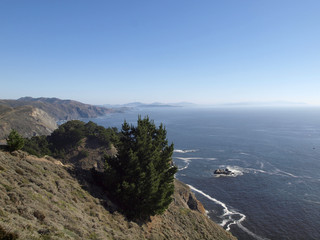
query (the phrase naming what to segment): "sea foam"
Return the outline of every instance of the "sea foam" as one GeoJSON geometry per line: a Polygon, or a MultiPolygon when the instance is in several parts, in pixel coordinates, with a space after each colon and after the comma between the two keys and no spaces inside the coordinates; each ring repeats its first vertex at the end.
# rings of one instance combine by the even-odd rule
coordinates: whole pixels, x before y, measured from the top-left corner
{"type": "Polygon", "coordinates": [[[246,218],[246,216],[238,211],[232,210],[229,209],[226,204],[212,197],[200,190],[196,188],[191,185],[188,185],[192,191],[196,192],[200,194],[210,200],[219,205],[223,207],[223,214],[219,217],[223,218],[222,222],[219,225],[223,227],[228,231],[230,231],[231,224],[232,225],[236,225],[245,232],[253,237],[258,240],[265,240],[268,238],[264,238],[259,236],[248,229],[241,224],[246,218]],[[241,217],[239,218],[241,219],[233,219],[237,216],[241,217]]]}
{"type": "Polygon", "coordinates": [[[197,152],[198,150],[193,149],[187,150],[175,149],[174,152],[179,153],[184,153],[197,152]]]}

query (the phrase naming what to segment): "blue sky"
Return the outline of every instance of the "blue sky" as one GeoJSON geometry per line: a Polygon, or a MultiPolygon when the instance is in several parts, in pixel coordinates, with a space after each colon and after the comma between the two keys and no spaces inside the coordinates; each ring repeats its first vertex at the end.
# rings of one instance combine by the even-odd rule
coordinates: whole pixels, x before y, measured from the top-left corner
{"type": "Polygon", "coordinates": [[[181,0],[146,0],[82,1],[78,0],[58,1],[24,1],[0,0],[0,99],[14,99],[25,96],[40,97],[56,97],[64,99],[71,99],[94,104],[111,104],[137,101],[146,102],[176,102],[185,101],[204,104],[210,104],[236,102],[255,102],[278,101],[303,102],[320,106],[320,0],[313,0],[228,0],[224,1],[206,0],[197,1],[181,0]]]}

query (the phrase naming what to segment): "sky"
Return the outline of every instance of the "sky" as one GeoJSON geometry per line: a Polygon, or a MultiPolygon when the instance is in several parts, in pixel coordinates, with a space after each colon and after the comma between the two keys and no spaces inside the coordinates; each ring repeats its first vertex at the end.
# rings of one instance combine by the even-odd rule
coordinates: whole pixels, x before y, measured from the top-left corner
{"type": "Polygon", "coordinates": [[[57,97],[63,99],[71,99],[92,104],[119,104],[138,101],[147,103],[158,102],[168,103],[179,102],[191,102],[201,104],[213,104],[247,102],[271,102],[275,101],[302,102],[313,105],[320,105],[320,0],[200,0],[97,0],[93,1],[71,0],[66,1],[32,0],[0,0],[0,99],[15,99],[26,96],[37,97],[57,97]]]}

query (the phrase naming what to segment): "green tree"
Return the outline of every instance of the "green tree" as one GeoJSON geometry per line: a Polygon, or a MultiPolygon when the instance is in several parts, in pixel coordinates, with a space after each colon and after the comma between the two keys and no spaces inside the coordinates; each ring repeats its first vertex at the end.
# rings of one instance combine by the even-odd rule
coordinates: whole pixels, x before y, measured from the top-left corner
{"type": "Polygon", "coordinates": [[[106,170],[107,185],[112,195],[120,206],[129,217],[145,219],[152,215],[163,213],[172,201],[172,195],[174,191],[174,175],[177,171],[176,167],[172,165],[173,144],[169,145],[166,136],[166,130],[162,124],[157,128],[154,123],[147,116],[143,119],[139,116],[136,127],[131,125],[126,122],[122,125],[121,137],[116,146],[118,152],[116,156],[110,157],[106,157],[106,170]]]}
{"type": "Polygon", "coordinates": [[[78,146],[80,140],[84,138],[86,133],[85,128],[85,123],[81,121],[77,120],[73,120],[65,123],[59,126],[59,128],[54,131],[50,136],[48,140],[51,145],[52,149],[52,152],[63,152],[78,146]]]}
{"type": "Polygon", "coordinates": [[[47,136],[33,136],[33,137],[29,139],[27,138],[23,140],[25,140],[24,147],[21,149],[33,155],[35,155],[39,157],[41,157],[45,155],[51,155],[51,150],[50,152],[49,144],[47,138],[47,136]]]}
{"type": "Polygon", "coordinates": [[[7,139],[7,143],[10,151],[20,150],[24,145],[24,139],[19,134],[16,130],[13,129],[10,133],[7,139]]]}

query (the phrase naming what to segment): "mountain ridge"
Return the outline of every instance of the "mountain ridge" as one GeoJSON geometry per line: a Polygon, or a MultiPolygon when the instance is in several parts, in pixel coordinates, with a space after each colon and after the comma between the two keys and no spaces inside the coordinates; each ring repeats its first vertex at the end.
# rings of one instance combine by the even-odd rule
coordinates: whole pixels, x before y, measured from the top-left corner
{"type": "Polygon", "coordinates": [[[37,98],[27,97],[23,97],[16,100],[0,100],[0,140],[4,141],[12,129],[17,130],[23,137],[30,137],[38,135],[47,135],[57,128],[57,121],[62,120],[68,120],[86,118],[94,118],[115,112],[119,112],[120,110],[113,109],[86,104],[72,100],[63,100],[56,98],[47,98],[43,97],[37,98]]]}
{"type": "Polygon", "coordinates": [[[23,97],[16,100],[0,100],[0,105],[3,105],[15,108],[16,107],[29,105],[42,110],[46,112],[57,121],[60,120],[69,120],[83,118],[93,118],[101,116],[116,111],[116,110],[103,107],[99,107],[94,105],[86,104],[77,101],[71,100],[64,100],[57,98],[48,98],[42,97],[38,98],[28,97],[23,97]]]}

